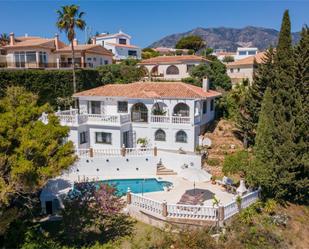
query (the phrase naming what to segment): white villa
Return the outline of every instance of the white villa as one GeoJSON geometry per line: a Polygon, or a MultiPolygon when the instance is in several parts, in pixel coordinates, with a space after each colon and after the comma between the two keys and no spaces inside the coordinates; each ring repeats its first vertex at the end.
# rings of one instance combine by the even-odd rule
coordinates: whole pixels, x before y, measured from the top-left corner
{"type": "MultiPolygon", "coordinates": [[[[211,183],[211,175],[201,168],[203,155],[195,152],[195,147],[204,143],[200,136],[207,124],[214,119],[215,107],[215,98],[220,96],[220,93],[208,89],[209,83],[205,78],[202,88],[180,82],[137,82],[129,84],[111,84],[77,93],[73,96],[78,100],[79,108],[56,112],[62,125],[70,126],[69,139],[74,142],[78,159],[74,165],[59,177],[49,181],[41,193],[40,197],[43,214],[55,214],[59,208],[64,208],[62,200],[77,185],[83,186],[84,182],[95,183],[120,184],[115,187],[123,188],[122,193],[126,194],[126,212],[137,219],[155,226],[165,227],[166,222],[178,222],[196,225],[222,225],[242,208],[246,208],[258,199],[259,190],[252,192],[246,189],[243,180],[240,186],[234,192],[223,190],[225,181],[218,181],[218,186],[211,183]],[[236,201],[236,193],[242,197],[241,207],[236,201]],[[144,140],[141,145],[138,140],[144,140]],[[218,204],[212,203],[216,199],[218,204]]],[[[42,114],[41,122],[48,123],[48,115],[42,114]]]]}
{"type": "Polygon", "coordinates": [[[111,84],[81,92],[75,94],[74,97],[78,99],[79,105],[79,114],[77,110],[65,111],[59,116],[63,124],[71,126],[70,138],[78,149],[85,149],[89,148],[98,149],[105,149],[120,148],[124,145],[127,148],[133,148],[138,146],[138,141],[146,138],[148,146],[152,147],[156,145],[160,149],[177,150],[181,148],[185,151],[194,152],[197,145],[199,145],[199,137],[205,129],[206,124],[213,120],[215,115],[215,98],[221,95],[219,93],[208,89],[208,80],[204,80],[204,88],[198,87],[180,82],[137,82],[129,84],[111,84]]]}
{"type": "Polygon", "coordinates": [[[117,60],[121,60],[131,58],[137,59],[141,59],[141,48],[137,46],[131,44],[131,36],[122,32],[123,31],[119,31],[118,33],[113,34],[103,33],[95,37],[96,43],[97,44],[101,45],[105,48],[112,52],[114,55],[114,59],[117,60]]]}
{"type": "Polygon", "coordinates": [[[150,78],[156,79],[171,80],[180,80],[183,78],[190,77],[189,72],[193,67],[202,63],[209,63],[209,61],[202,57],[194,55],[183,55],[179,56],[161,56],[155,57],[148,59],[142,61],[139,65],[144,67],[150,78]]]}

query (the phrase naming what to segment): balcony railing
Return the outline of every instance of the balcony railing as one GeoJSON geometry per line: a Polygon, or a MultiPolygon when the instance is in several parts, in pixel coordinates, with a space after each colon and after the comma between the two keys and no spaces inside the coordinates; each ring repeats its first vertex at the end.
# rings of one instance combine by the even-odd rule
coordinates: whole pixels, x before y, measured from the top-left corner
{"type": "Polygon", "coordinates": [[[150,120],[153,123],[166,123],[183,124],[189,124],[191,123],[191,119],[190,117],[172,116],[167,116],[155,115],[151,115],[150,120]]]}
{"type": "MultiPolygon", "coordinates": [[[[31,68],[31,69],[35,68],[42,69],[46,69],[67,68],[72,68],[73,66],[73,64],[68,62],[60,62],[59,64],[55,63],[46,63],[38,62],[40,63],[32,62],[17,62],[19,63],[11,62],[4,62],[6,63],[1,63],[0,67],[14,68],[19,69],[26,69],[31,68]]],[[[85,63],[75,62],[75,67],[78,68],[93,68],[95,64],[91,63],[85,63]]]]}
{"type": "Polygon", "coordinates": [[[120,125],[125,123],[130,122],[130,115],[128,114],[115,115],[93,114],[78,114],[78,110],[76,109],[72,109],[70,110],[63,111],[59,111],[55,114],[59,117],[59,119],[62,125],[72,126],[76,126],[80,124],[89,123],[101,124],[112,125],[120,125]]]}

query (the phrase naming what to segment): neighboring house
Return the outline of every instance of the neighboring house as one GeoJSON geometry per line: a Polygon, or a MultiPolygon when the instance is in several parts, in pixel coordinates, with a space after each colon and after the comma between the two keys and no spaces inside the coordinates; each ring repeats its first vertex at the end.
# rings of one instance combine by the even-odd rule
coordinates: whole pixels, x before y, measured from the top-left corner
{"type": "Polygon", "coordinates": [[[131,36],[122,32],[122,31],[117,32],[119,33],[111,34],[103,33],[96,36],[95,39],[96,44],[102,45],[102,46],[110,51],[114,54],[114,59],[117,60],[121,60],[131,58],[137,59],[141,59],[141,48],[137,46],[131,44],[131,36]]]}
{"type": "Polygon", "coordinates": [[[215,56],[221,61],[223,61],[225,57],[233,57],[235,61],[235,59],[236,53],[234,52],[218,51],[215,52],[211,54],[215,56]]]}
{"type": "Polygon", "coordinates": [[[255,62],[259,64],[263,62],[263,58],[266,54],[263,52],[259,52],[254,56],[250,56],[248,57],[234,62],[226,63],[227,73],[228,75],[231,79],[233,84],[241,83],[242,81],[247,79],[251,83],[253,79],[253,76],[255,68],[255,62]]]}
{"type": "Polygon", "coordinates": [[[155,51],[160,53],[160,55],[174,55],[179,52],[181,54],[186,55],[190,52],[189,51],[188,49],[178,49],[166,47],[156,47],[158,48],[153,48],[154,51],[155,49],[155,51]]]}
{"type": "Polygon", "coordinates": [[[235,61],[239,60],[252,56],[256,55],[258,52],[258,48],[252,47],[239,47],[238,49],[237,47],[236,55],[234,57],[235,61]]]}
{"type": "Polygon", "coordinates": [[[143,67],[148,74],[150,78],[168,80],[178,80],[178,81],[182,79],[190,76],[190,71],[193,67],[202,63],[209,63],[209,60],[199,56],[193,55],[184,55],[180,56],[160,56],[147,59],[138,64],[143,67]]]}
{"type": "MultiPolygon", "coordinates": [[[[55,38],[49,39],[38,37],[31,37],[27,36],[23,37],[14,37],[14,33],[10,33],[10,44],[1,48],[6,52],[6,67],[11,68],[70,68],[72,67],[72,61],[71,46],[60,41],[57,34],[55,38]]],[[[74,40],[75,58],[75,65],[79,68],[92,68],[101,65],[112,63],[112,53],[101,46],[95,44],[79,45],[76,40],[74,40]]]]}
{"type": "Polygon", "coordinates": [[[195,151],[196,146],[200,144],[199,136],[204,132],[207,123],[213,120],[215,116],[215,98],[221,95],[219,92],[213,91],[208,89],[208,80],[204,80],[203,84],[203,88],[180,82],[137,82],[129,84],[110,84],[81,92],[75,94],[74,97],[78,99],[79,106],[79,110],[58,111],[58,115],[62,125],[66,125],[70,127],[70,132],[69,139],[74,142],[76,149],[120,149],[123,145],[127,148],[134,148],[138,146],[138,140],[143,139],[148,141],[148,146],[152,147],[156,146],[160,149],[166,149],[176,151],[180,148],[187,152],[191,152],[195,151]]]}

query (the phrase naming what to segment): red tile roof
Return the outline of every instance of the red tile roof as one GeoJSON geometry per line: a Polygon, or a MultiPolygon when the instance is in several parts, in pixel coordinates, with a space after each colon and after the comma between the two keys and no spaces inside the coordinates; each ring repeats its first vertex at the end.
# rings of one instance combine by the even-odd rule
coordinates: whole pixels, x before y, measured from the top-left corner
{"type": "Polygon", "coordinates": [[[106,42],[106,44],[118,47],[134,48],[138,48],[138,47],[134,45],[122,44],[112,43],[106,42]]]}
{"type": "Polygon", "coordinates": [[[206,92],[202,88],[181,82],[134,82],[136,83],[124,84],[108,84],[104,86],[99,87],[84,91],[74,94],[74,97],[91,96],[117,97],[121,97],[137,99],[152,99],[156,98],[189,99],[216,97],[221,95],[221,93],[211,90],[206,92]]]}
{"type": "Polygon", "coordinates": [[[179,63],[191,61],[196,61],[200,62],[205,61],[210,61],[202,57],[194,55],[182,55],[180,56],[161,56],[155,57],[148,59],[144,60],[140,63],[138,63],[142,65],[151,64],[164,64],[175,63],[179,63]]]}
{"type": "MultiPolygon", "coordinates": [[[[100,54],[104,55],[113,56],[113,53],[108,50],[102,46],[97,44],[79,44],[75,46],[74,45],[74,50],[78,52],[84,51],[86,52],[100,54]]],[[[69,45],[70,46],[66,46],[56,51],[58,53],[71,53],[71,46],[69,45]]]]}
{"type": "Polygon", "coordinates": [[[229,67],[239,66],[246,65],[252,65],[254,64],[254,60],[259,64],[263,62],[263,57],[265,56],[265,52],[259,52],[254,56],[250,56],[243,59],[238,60],[234,62],[226,63],[226,66],[229,67]]]}

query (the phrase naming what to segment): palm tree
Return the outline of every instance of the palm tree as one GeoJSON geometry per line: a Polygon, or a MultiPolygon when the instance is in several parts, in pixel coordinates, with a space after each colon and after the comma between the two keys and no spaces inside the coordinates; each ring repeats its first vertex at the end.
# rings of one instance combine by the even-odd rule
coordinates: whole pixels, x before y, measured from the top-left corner
{"type": "Polygon", "coordinates": [[[9,44],[9,39],[10,41],[8,34],[4,33],[3,32],[0,36],[0,46],[4,46],[9,44]]]}
{"type": "Polygon", "coordinates": [[[86,23],[82,18],[85,13],[83,12],[79,12],[79,6],[73,5],[66,5],[68,6],[63,6],[62,5],[61,10],[57,10],[58,18],[56,25],[61,32],[64,31],[66,34],[68,39],[71,44],[72,57],[73,71],[73,91],[75,94],[76,90],[76,86],[75,65],[75,58],[73,41],[76,35],[75,30],[77,28],[81,30],[85,30],[86,23]]]}

